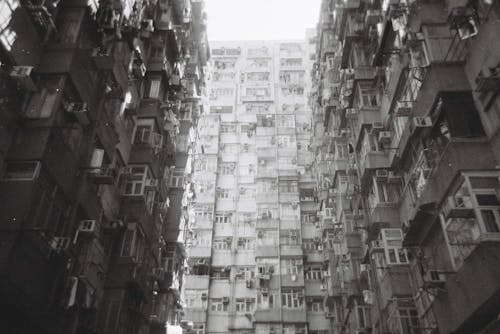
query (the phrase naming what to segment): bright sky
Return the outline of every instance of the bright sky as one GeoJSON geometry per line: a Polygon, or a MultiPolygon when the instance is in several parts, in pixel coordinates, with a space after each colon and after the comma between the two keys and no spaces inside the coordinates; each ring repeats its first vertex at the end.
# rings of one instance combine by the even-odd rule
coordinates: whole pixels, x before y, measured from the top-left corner
{"type": "Polygon", "coordinates": [[[209,41],[246,40],[267,40],[304,39],[306,28],[315,28],[318,21],[321,0],[204,0],[208,16],[208,35],[209,41]]]}

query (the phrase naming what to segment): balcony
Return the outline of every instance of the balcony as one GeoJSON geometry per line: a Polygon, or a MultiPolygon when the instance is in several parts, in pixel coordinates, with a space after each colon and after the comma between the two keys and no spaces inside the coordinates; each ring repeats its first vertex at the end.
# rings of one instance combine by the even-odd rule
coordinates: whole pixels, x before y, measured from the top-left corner
{"type": "Polygon", "coordinates": [[[432,306],[435,316],[438,321],[439,331],[443,333],[470,333],[485,326],[496,318],[500,304],[500,263],[497,257],[490,254],[500,254],[500,245],[496,242],[483,242],[471,253],[464,264],[455,274],[448,276],[443,288],[438,294],[432,306]]]}
{"type": "Polygon", "coordinates": [[[370,151],[360,158],[361,175],[363,180],[368,175],[367,170],[381,169],[385,169],[390,166],[389,161],[389,156],[388,152],[382,151],[370,151]]]}
{"type": "Polygon", "coordinates": [[[385,269],[384,275],[380,281],[381,305],[382,309],[386,307],[387,305],[393,298],[410,296],[412,293],[412,289],[410,285],[410,272],[408,266],[392,266],[385,269]]]}
{"type": "Polygon", "coordinates": [[[254,316],[255,322],[260,322],[264,323],[269,322],[278,322],[282,321],[281,318],[281,312],[279,308],[274,308],[272,309],[258,309],[254,312],[254,316]]]}

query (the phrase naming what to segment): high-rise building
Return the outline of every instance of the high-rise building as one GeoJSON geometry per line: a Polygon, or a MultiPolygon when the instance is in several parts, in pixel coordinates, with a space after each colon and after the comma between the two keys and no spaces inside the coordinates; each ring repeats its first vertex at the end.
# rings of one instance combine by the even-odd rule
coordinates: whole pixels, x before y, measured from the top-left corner
{"type": "Polygon", "coordinates": [[[499,1],[405,1],[323,0],[317,31],[317,46],[311,102],[314,133],[312,143],[314,149],[320,207],[327,214],[320,222],[326,251],[330,248],[330,277],[327,282],[326,302],[334,305],[336,320],[332,327],[333,333],[388,333],[401,334],[498,333],[500,329],[498,314],[500,303],[499,241],[500,231],[500,151],[499,140],[500,108],[500,46],[498,42],[500,10],[499,1]]]}
{"type": "Polygon", "coordinates": [[[187,249],[188,265],[183,287],[185,306],[185,318],[193,321],[193,333],[328,333],[333,315],[324,304],[325,275],[329,272],[325,266],[317,221],[318,195],[312,166],[314,157],[310,143],[312,131],[308,97],[310,89],[310,58],[315,54],[314,40],[304,41],[248,42],[211,42],[212,72],[209,84],[210,114],[203,116],[198,125],[200,139],[194,177],[196,201],[193,207],[192,241],[187,249]]]}
{"type": "Polygon", "coordinates": [[[0,8],[0,313],[2,333],[19,333],[74,334],[78,333],[121,334],[165,333],[167,322],[171,333],[180,330],[182,305],[179,294],[185,257],[184,241],[187,213],[185,203],[191,195],[189,178],[194,160],[191,155],[197,121],[204,110],[205,78],[209,54],[203,1],[177,0],[144,1],[140,0],[1,0],[0,8]]]}

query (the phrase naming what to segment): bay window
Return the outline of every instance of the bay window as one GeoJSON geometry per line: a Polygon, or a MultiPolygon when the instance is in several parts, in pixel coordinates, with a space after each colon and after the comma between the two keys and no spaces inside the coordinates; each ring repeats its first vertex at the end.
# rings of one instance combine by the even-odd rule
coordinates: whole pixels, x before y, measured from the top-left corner
{"type": "Polygon", "coordinates": [[[281,293],[282,307],[286,309],[294,309],[303,308],[304,306],[304,294],[303,289],[299,288],[283,288],[281,293]]]}
{"type": "Polygon", "coordinates": [[[302,275],[303,271],[303,262],[302,258],[290,258],[288,259],[282,259],[281,262],[281,274],[284,275],[302,275]]]}
{"type": "Polygon", "coordinates": [[[147,165],[130,165],[131,173],[127,177],[122,179],[122,195],[129,196],[146,196],[148,192],[153,192],[147,188],[150,182],[154,181],[151,171],[147,165]]]}
{"type": "Polygon", "coordinates": [[[221,298],[211,298],[210,301],[210,310],[213,312],[224,312],[228,311],[228,304],[223,302],[223,299],[221,298]]]}
{"type": "Polygon", "coordinates": [[[452,192],[452,195],[446,198],[442,206],[440,217],[452,257],[455,269],[459,268],[470,254],[481,241],[489,239],[498,240],[500,237],[500,202],[497,191],[500,184],[498,172],[466,173],[464,174],[452,192]]]}
{"type": "Polygon", "coordinates": [[[323,297],[308,297],[306,304],[307,311],[309,312],[320,313],[318,312],[324,313],[325,311],[324,302],[323,297]]]}
{"type": "Polygon", "coordinates": [[[374,88],[372,82],[360,82],[356,91],[355,98],[355,108],[377,107],[380,105],[379,94],[376,88],[374,88]]]}
{"type": "Polygon", "coordinates": [[[137,261],[141,261],[143,255],[145,238],[143,233],[138,224],[134,223],[129,223],[126,230],[122,240],[121,249],[120,253],[122,257],[131,257],[137,261]]]}
{"type": "Polygon", "coordinates": [[[239,313],[252,313],[255,307],[255,299],[253,298],[237,298],[236,301],[236,312],[239,313]]]}
{"type": "Polygon", "coordinates": [[[310,267],[305,270],[305,279],[308,280],[321,280],[322,278],[322,268],[318,266],[319,267],[310,267]]]}
{"type": "Polygon", "coordinates": [[[275,309],[279,308],[279,297],[278,293],[269,291],[268,293],[264,295],[260,292],[257,296],[257,308],[260,309],[275,309]]]}

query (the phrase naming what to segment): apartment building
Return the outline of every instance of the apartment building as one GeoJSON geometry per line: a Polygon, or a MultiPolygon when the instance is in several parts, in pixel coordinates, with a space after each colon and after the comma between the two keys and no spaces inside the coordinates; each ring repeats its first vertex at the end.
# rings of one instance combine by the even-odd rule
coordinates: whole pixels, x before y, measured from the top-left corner
{"type": "Polygon", "coordinates": [[[499,333],[500,274],[499,269],[500,193],[499,134],[500,46],[497,36],[500,31],[500,4],[496,1],[403,1],[323,0],[317,29],[313,84],[310,103],[313,115],[313,133],[312,146],[315,154],[313,168],[317,177],[320,225],[323,232],[323,246],[330,265],[325,300],[328,306],[332,305],[336,316],[331,329],[332,333],[392,333],[396,334],[499,333]]]}
{"type": "Polygon", "coordinates": [[[187,0],[131,1],[67,0],[63,1],[8,0],[0,2],[0,134],[0,311],[2,315],[2,333],[142,333],[180,332],[182,305],[180,294],[185,257],[184,239],[187,232],[188,202],[192,196],[191,176],[194,162],[193,152],[198,118],[206,110],[205,85],[209,52],[206,31],[206,17],[203,1],[187,0]]]}
{"type": "Polygon", "coordinates": [[[196,202],[192,207],[192,238],[187,248],[188,264],[183,287],[183,294],[186,308],[184,318],[193,322],[192,333],[328,333],[333,315],[324,302],[325,277],[328,273],[316,224],[318,200],[312,166],[314,157],[310,142],[312,134],[312,116],[308,103],[310,88],[310,59],[315,53],[314,38],[311,44],[305,41],[249,42],[211,42],[212,71],[209,89],[210,114],[202,116],[198,125],[198,132],[201,137],[194,175],[196,202]]]}

